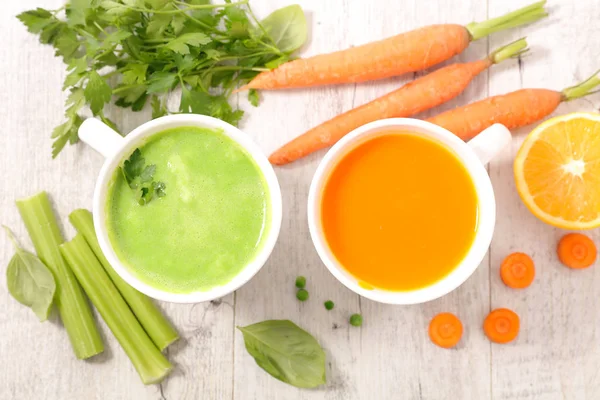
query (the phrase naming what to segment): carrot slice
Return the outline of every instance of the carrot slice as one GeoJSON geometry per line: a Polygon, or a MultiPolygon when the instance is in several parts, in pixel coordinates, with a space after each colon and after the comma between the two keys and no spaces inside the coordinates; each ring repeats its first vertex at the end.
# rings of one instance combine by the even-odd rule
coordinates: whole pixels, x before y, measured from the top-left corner
{"type": "Polygon", "coordinates": [[[484,321],[483,328],[485,334],[490,340],[496,343],[506,343],[510,342],[516,338],[519,332],[520,326],[520,321],[518,315],[511,310],[504,308],[492,310],[484,321]]]}
{"type": "Polygon", "coordinates": [[[440,313],[431,320],[429,327],[429,335],[432,342],[437,345],[443,348],[450,348],[455,346],[461,339],[463,331],[463,327],[461,321],[453,313],[440,313]]]}
{"type": "Polygon", "coordinates": [[[593,241],[588,236],[578,233],[571,233],[562,237],[558,244],[557,251],[560,261],[567,267],[575,269],[580,269],[590,267],[595,262],[597,255],[597,249],[593,241]]]}
{"type": "Polygon", "coordinates": [[[535,275],[535,269],[533,260],[527,254],[519,252],[515,252],[506,257],[501,264],[500,273],[501,278],[508,287],[518,289],[527,287],[533,282],[535,275]]]}

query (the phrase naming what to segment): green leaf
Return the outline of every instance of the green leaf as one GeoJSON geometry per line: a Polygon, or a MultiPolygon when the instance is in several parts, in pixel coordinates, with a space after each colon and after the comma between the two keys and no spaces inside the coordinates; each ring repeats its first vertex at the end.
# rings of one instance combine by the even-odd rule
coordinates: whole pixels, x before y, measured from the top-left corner
{"type": "Polygon", "coordinates": [[[85,97],[83,89],[79,88],[72,88],[71,92],[67,98],[65,105],[66,109],[65,115],[68,117],[73,118],[85,104],[85,97]]]}
{"type": "Polygon", "coordinates": [[[182,90],[182,94],[180,104],[180,112],[185,113],[193,113],[205,115],[212,115],[210,106],[213,96],[207,93],[198,91],[193,89],[191,90],[184,87],[182,90]]]}
{"type": "Polygon", "coordinates": [[[166,107],[162,102],[158,96],[152,96],[151,102],[152,112],[152,119],[158,118],[168,114],[166,107]]]}
{"type": "Polygon", "coordinates": [[[255,360],[258,365],[273,377],[291,385],[301,388],[313,388],[326,383],[325,366],[325,353],[317,341],[307,332],[288,320],[268,320],[244,327],[237,327],[243,334],[246,349],[255,360]]]}
{"type": "Polygon", "coordinates": [[[68,24],[71,26],[77,26],[75,25],[85,26],[87,19],[91,14],[93,10],[91,0],[71,0],[67,5],[66,12],[68,19],[68,24]]]}
{"type": "Polygon", "coordinates": [[[205,56],[209,59],[217,60],[218,59],[225,54],[224,52],[214,49],[203,49],[202,52],[207,55],[205,56]]]}
{"type": "Polygon", "coordinates": [[[86,75],[85,73],[79,73],[74,70],[67,74],[65,78],[63,85],[63,90],[67,90],[69,88],[78,84],[86,75]]]}
{"type": "Polygon", "coordinates": [[[100,116],[101,121],[115,131],[115,132],[120,133],[120,132],[115,122],[106,117],[102,114],[100,114],[99,118],[100,116]]]}
{"type": "Polygon", "coordinates": [[[183,78],[184,82],[188,83],[191,87],[192,88],[197,88],[199,84],[201,77],[197,75],[191,75],[183,78]]]}
{"type": "Polygon", "coordinates": [[[248,101],[255,107],[257,107],[259,105],[260,99],[258,91],[255,89],[250,89],[248,92],[248,101]]]}
{"type": "Polygon", "coordinates": [[[60,137],[68,135],[68,134],[72,127],[74,122],[74,118],[69,118],[67,121],[62,124],[55,127],[51,135],[51,138],[60,138],[60,137]]]}
{"type": "Polygon", "coordinates": [[[128,159],[124,161],[123,168],[124,175],[126,179],[128,184],[132,185],[131,184],[142,172],[144,170],[145,160],[142,156],[138,147],[132,153],[128,159]]]}
{"type": "Polygon", "coordinates": [[[171,25],[173,29],[173,33],[177,35],[184,29],[185,25],[188,20],[185,15],[182,12],[181,14],[177,14],[173,16],[171,23],[171,25]]]}
{"type": "Polygon", "coordinates": [[[210,110],[209,115],[222,120],[231,124],[237,126],[244,114],[243,110],[233,110],[226,97],[222,95],[217,96],[212,96],[211,101],[208,105],[210,110]]]}
{"type": "Polygon", "coordinates": [[[175,54],[174,57],[175,62],[174,63],[178,70],[180,74],[185,74],[185,73],[193,70],[196,64],[196,58],[190,54],[184,55],[179,54],[175,54]]]}
{"type": "Polygon", "coordinates": [[[80,42],[79,41],[76,32],[69,28],[65,27],[57,34],[54,44],[56,51],[55,56],[62,56],[65,62],[69,62],[73,57],[80,46],[80,42]]]}
{"type": "Polygon", "coordinates": [[[157,182],[153,181],[153,176],[156,170],[156,165],[152,164],[146,166],[140,150],[136,148],[128,159],[124,161],[122,169],[123,175],[130,188],[136,190],[138,204],[144,205],[150,202],[154,196],[161,197],[165,196],[165,184],[161,182],[157,182]]]}
{"type": "Polygon", "coordinates": [[[37,8],[34,10],[27,11],[17,15],[17,17],[27,28],[29,32],[34,33],[41,33],[43,29],[55,20],[55,19],[50,12],[41,8],[37,8]]]}
{"type": "Polygon", "coordinates": [[[298,49],[306,42],[307,36],[307,30],[306,19],[302,8],[298,5],[290,5],[276,10],[264,19],[261,24],[267,33],[272,39],[278,49],[285,53],[291,53],[298,49]]]}
{"type": "Polygon", "coordinates": [[[115,104],[124,107],[128,107],[135,102],[142,96],[145,94],[148,88],[145,84],[138,84],[137,85],[123,86],[119,86],[115,88],[115,91],[119,90],[118,95],[120,96],[119,100],[123,99],[115,104]]]}
{"type": "Polygon", "coordinates": [[[57,20],[45,26],[42,30],[40,34],[40,42],[44,44],[54,44],[56,38],[62,30],[66,27],[66,23],[57,20]]]}
{"type": "Polygon", "coordinates": [[[145,4],[146,2],[151,8],[156,9],[160,9],[164,8],[167,4],[169,4],[171,0],[145,0],[145,4]]]}
{"type": "Polygon", "coordinates": [[[7,284],[9,293],[20,303],[31,308],[40,321],[45,321],[50,313],[56,288],[54,277],[46,265],[37,257],[33,254],[24,250],[20,247],[11,231],[5,226],[7,232],[15,247],[16,253],[10,260],[6,273],[7,284]]]}
{"type": "Polygon", "coordinates": [[[112,95],[112,90],[103,78],[96,71],[92,71],[89,76],[87,84],[84,90],[85,97],[94,115],[100,113],[106,103],[110,102],[112,95]]]}
{"type": "Polygon", "coordinates": [[[239,7],[228,7],[224,9],[224,13],[226,18],[225,25],[229,31],[229,35],[234,38],[244,38],[249,36],[249,29],[251,25],[248,17],[245,10],[239,7]]]}
{"type": "Polygon", "coordinates": [[[173,17],[172,14],[165,14],[159,13],[161,14],[153,14],[150,18],[148,24],[146,28],[146,34],[151,37],[158,37],[163,34],[165,30],[169,27],[173,17]]]}
{"type": "Polygon", "coordinates": [[[167,92],[173,88],[178,80],[178,77],[176,73],[168,72],[162,72],[155,72],[150,76],[148,88],[147,92],[151,94],[154,93],[160,93],[167,92]]]}
{"type": "Polygon", "coordinates": [[[146,166],[140,174],[140,180],[142,183],[151,182],[154,174],[156,170],[156,165],[153,164],[151,165],[146,166]]]}
{"type": "Polygon", "coordinates": [[[123,76],[123,84],[128,85],[139,83],[144,83],[146,80],[146,76],[148,65],[146,64],[128,64],[127,69],[122,72],[123,76]]]}
{"type": "Polygon", "coordinates": [[[266,63],[265,62],[265,67],[266,67],[270,69],[274,69],[285,63],[289,61],[289,57],[286,55],[284,55],[266,63]]]}
{"type": "Polygon", "coordinates": [[[83,120],[80,116],[75,114],[69,118],[66,122],[60,125],[54,129],[51,137],[55,139],[52,145],[52,158],[56,158],[56,157],[68,142],[73,143],[77,142],[78,138],[78,130],[83,121],[83,120]]]}
{"type": "Polygon", "coordinates": [[[107,35],[103,42],[102,48],[107,49],[109,49],[114,45],[118,44],[132,35],[132,33],[124,30],[118,30],[107,35]]]}
{"type": "Polygon", "coordinates": [[[168,42],[165,48],[169,49],[177,53],[185,55],[190,53],[189,46],[197,47],[208,44],[212,41],[210,37],[200,32],[190,33],[184,34],[175,39],[168,42]]]}
{"type": "Polygon", "coordinates": [[[100,7],[105,9],[107,15],[118,16],[122,16],[130,12],[130,8],[128,6],[113,0],[105,0],[100,2],[100,7]]]}

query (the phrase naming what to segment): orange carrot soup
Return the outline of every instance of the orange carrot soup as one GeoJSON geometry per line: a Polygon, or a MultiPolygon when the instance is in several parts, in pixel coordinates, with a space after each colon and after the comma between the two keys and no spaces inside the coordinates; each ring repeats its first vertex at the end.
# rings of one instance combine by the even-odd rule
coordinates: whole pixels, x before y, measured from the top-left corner
{"type": "Polygon", "coordinates": [[[321,215],[323,231],[330,249],[342,266],[365,286],[394,291],[410,291],[428,286],[445,277],[462,261],[472,244],[477,230],[478,204],[475,188],[470,175],[453,152],[438,142],[407,132],[390,132],[360,144],[341,159],[333,169],[325,185],[321,202],[321,215]]]}

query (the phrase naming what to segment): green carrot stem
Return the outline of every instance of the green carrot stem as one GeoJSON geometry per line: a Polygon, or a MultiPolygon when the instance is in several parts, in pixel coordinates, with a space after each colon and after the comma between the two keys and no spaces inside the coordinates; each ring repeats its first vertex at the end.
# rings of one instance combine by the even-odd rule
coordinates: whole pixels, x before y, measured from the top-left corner
{"type": "Polygon", "coordinates": [[[79,233],[83,236],[104,269],[127,303],[146,332],[158,348],[162,350],[179,338],[178,334],[169,322],[155,305],[152,300],[132,287],[121,278],[112,267],[102,252],[94,229],[92,214],[87,210],[83,209],[79,209],[74,211],[68,216],[71,223],[79,233]]]}
{"type": "Polygon", "coordinates": [[[587,79],[580,83],[574,86],[567,88],[562,91],[563,97],[563,101],[568,101],[587,96],[594,93],[598,92],[599,90],[594,91],[591,89],[594,89],[600,85],[600,69],[587,79]]]}
{"type": "Polygon", "coordinates": [[[30,236],[39,258],[45,265],[49,267],[55,278],[56,283],[55,300],[61,319],[70,339],[76,358],[85,359],[103,352],[104,347],[91,311],[89,304],[81,287],[60,253],[59,246],[64,241],[57,223],[46,192],[41,192],[33,196],[25,199],[17,200],[16,204],[30,236]]]}
{"type": "Polygon", "coordinates": [[[88,245],[82,234],[78,233],[73,239],[60,245],[60,250],[87,294],[130,359],[144,384],[158,383],[170,373],[172,366],[150,339],[128,306],[88,245]]]}
{"type": "Polygon", "coordinates": [[[548,13],[545,11],[544,6],[547,0],[543,0],[496,18],[489,19],[482,22],[473,22],[465,26],[471,36],[471,40],[477,40],[487,36],[493,33],[531,23],[548,16],[548,13]]]}
{"type": "Polygon", "coordinates": [[[528,51],[526,38],[522,38],[515,41],[497,49],[490,54],[489,59],[495,64],[499,63],[507,59],[517,57],[527,52],[528,51]]]}

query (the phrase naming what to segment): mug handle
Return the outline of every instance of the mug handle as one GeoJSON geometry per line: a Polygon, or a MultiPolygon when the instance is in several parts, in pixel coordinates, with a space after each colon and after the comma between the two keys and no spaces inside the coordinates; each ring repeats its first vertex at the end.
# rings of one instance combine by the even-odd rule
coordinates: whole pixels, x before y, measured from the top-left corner
{"type": "Polygon", "coordinates": [[[107,125],[95,118],[87,118],[81,125],[78,130],[79,138],[84,142],[106,158],[111,158],[120,149],[123,144],[124,139],[122,136],[107,125]]]}
{"type": "Polygon", "coordinates": [[[467,143],[478,157],[482,164],[486,165],[494,158],[511,142],[512,138],[510,131],[503,125],[496,123],[480,133],[474,138],[467,142],[467,143]]]}

